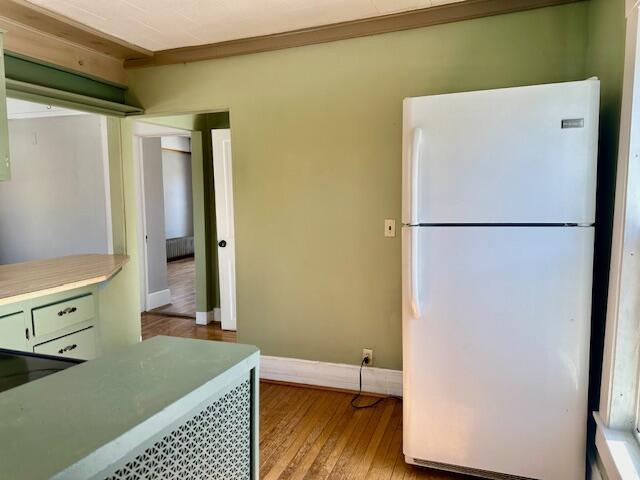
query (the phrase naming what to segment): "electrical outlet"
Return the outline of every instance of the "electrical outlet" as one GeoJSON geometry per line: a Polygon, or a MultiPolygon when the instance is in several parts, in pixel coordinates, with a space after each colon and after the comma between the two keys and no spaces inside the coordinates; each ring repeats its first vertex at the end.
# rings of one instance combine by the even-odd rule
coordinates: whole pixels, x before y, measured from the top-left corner
{"type": "Polygon", "coordinates": [[[373,363],[373,349],[363,348],[361,361],[365,361],[363,360],[368,359],[369,360],[365,362],[365,365],[367,365],[371,366],[373,363]]]}

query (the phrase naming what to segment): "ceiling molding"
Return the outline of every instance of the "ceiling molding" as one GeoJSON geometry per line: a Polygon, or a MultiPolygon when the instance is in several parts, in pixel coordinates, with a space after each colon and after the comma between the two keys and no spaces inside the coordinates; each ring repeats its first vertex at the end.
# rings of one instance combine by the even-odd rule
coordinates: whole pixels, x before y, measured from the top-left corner
{"type": "Polygon", "coordinates": [[[153,56],[126,59],[124,63],[125,68],[133,68],[194,62],[247,54],[263,52],[323,43],[346,39],[436,25],[477,18],[577,2],[583,0],[466,0],[466,1],[376,17],[350,21],[281,33],[189,47],[185,47],[154,52],[153,56]]]}
{"type": "Polygon", "coordinates": [[[6,83],[7,95],[10,97],[37,103],[45,103],[59,106],[65,108],[75,109],[108,115],[117,116],[137,115],[144,112],[142,108],[69,92],[53,88],[36,85],[7,78],[6,83]]]}
{"type": "Polygon", "coordinates": [[[10,21],[69,42],[115,58],[122,59],[138,58],[151,56],[152,52],[91,28],[73,20],[22,0],[0,0],[0,16],[10,21]]]}
{"type": "Polygon", "coordinates": [[[127,73],[123,67],[123,60],[106,55],[76,44],[68,42],[53,35],[47,34],[0,17],[0,29],[4,31],[4,47],[5,51],[36,60],[45,64],[52,65],[93,78],[118,85],[127,85],[127,73]]]}

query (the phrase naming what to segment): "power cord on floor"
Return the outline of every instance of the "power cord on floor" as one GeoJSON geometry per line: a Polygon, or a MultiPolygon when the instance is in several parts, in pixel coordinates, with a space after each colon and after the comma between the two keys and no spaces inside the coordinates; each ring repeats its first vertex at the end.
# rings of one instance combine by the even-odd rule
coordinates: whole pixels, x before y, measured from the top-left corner
{"type": "Polygon", "coordinates": [[[393,399],[401,401],[402,398],[394,396],[389,396],[381,397],[369,404],[361,405],[356,404],[356,402],[362,395],[362,371],[364,366],[369,363],[369,357],[364,357],[361,363],[359,371],[359,389],[357,394],[352,398],[351,402],[351,406],[356,409],[365,409],[374,407],[379,404],[383,401],[389,399],[393,399]]]}

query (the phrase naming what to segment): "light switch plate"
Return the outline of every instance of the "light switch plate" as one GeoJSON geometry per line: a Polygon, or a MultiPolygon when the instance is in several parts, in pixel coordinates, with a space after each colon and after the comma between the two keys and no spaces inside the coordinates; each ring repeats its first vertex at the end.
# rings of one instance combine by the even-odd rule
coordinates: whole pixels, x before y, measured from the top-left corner
{"type": "Polygon", "coordinates": [[[387,237],[395,237],[396,235],[396,227],[395,220],[393,219],[385,219],[385,229],[384,236],[387,237]]]}

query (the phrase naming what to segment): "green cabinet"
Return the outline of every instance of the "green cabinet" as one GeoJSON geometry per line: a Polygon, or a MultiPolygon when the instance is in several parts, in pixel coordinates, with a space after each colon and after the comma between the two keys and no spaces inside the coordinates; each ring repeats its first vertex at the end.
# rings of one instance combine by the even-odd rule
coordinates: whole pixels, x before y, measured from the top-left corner
{"type": "MultiPolygon", "coordinates": [[[[10,162],[8,121],[6,99],[5,68],[4,61],[0,61],[0,181],[9,180],[10,178],[10,162]]],[[[0,32],[0,59],[4,59],[3,50],[3,33],[0,32]]]]}
{"type": "Polygon", "coordinates": [[[92,293],[78,298],[74,298],[42,307],[32,309],[33,327],[33,337],[40,337],[91,319],[95,317],[95,303],[92,293]]]}
{"type": "Polygon", "coordinates": [[[4,315],[0,315],[0,348],[23,351],[27,349],[27,342],[26,329],[24,319],[24,312],[20,311],[20,312],[4,315]]]}
{"type": "Polygon", "coordinates": [[[32,352],[87,360],[97,357],[100,352],[99,333],[99,313],[96,298],[97,286],[91,286],[44,296],[0,306],[0,348],[32,352]]]}
{"type": "Polygon", "coordinates": [[[92,359],[97,356],[96,349],[95,327],[89,327],[84,329],[44,343],[33,346],[33,351],[36,353],[67,357],[72,358],[86,360],[92,359]]]}

